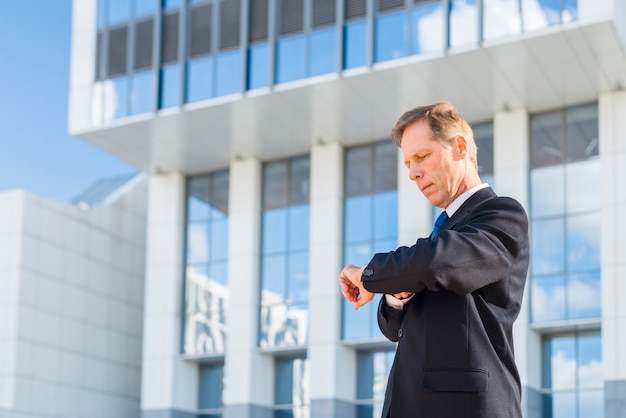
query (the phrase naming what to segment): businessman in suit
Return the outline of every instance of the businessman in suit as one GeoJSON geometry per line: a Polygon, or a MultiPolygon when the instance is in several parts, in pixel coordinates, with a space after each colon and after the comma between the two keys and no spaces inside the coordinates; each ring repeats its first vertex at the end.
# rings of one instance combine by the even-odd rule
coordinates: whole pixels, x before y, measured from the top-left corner
{"type": "Polygon", "coordinates": [[[388,380],[382,418],[459,418],[521,417],[521,385],[514,358],[512,328],[520,309],[528,267],[529,253],[527,216],[521,205],[511,198],[497,196],[489,186],[481,182],[477,168],[477,151],[471,128],[456,109],[446,101],[409,110],[401,117],[392,131],[392,139],[401,149],[409,175],[432,205],[444,209],[430,237],[418,239],[413,246],[375,254],[366,266],[346,265],[339,275],[341,293],[357,309],[372,300],[375,293],[385,294],[378,307],[378,323],[383,334],[398,345],[388,380]]]}

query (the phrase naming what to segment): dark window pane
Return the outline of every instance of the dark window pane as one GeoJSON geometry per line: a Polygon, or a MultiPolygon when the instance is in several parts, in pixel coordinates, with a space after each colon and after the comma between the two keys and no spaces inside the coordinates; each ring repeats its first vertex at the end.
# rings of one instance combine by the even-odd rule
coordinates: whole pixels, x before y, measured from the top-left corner
{"type": "Polygon", "coordinates": [[[104,73],[103,64],[104,44],[103,46],[104,38],[104,32],[100,30],[97,34],[96,45],[96,51],[95,80],[98,81],[105,79],[104,73]]]}
{"type": "Polygon", "coordinates": [[[373,192],[384,192],[397,189],[398,167],[398,148],[392,141],[385,141],[374,146],[374,187],[373,192]]]}
{"type": "Polygon", "coordinates": [[[394,9],[401,8],[404,6],[404,0],[379,0],[378,3],[378,10],[381,11],[385,11],[394,9]]]}
{"type": "Polygon", "coordinates": [[[293,359],[287,359],[283,360],[281,359],[276,361],[276,383],[275,404],[291,404],[293,399],[292,392],[293,394],[293,359]]]}
{"type": "Polygon", "coordinates": [[[330,25],[334,25],[336,17],[336,0],[313,0],[313,10],[312,27],[317,28],[330,25]]]}
{"type": "Polygon", "coordinates": [[[478,172],[481,177],[493,175],[494,170],[493,145],[493,123],[482,123],[484,124],[479,124],[472,127],[474,133],[474,137],[478,150],[477,158],[478,162],[478,172]]]}
{"type": "Polygon", "coordinates": [[[134,68],[135,70],[152,67],[153,61],[153,43],[154,23],[153,19],[149,19],[135,24],[134,68]]]}
{"type": "Polygon", "coordinates": [[[211,26],[212,4],[206,4],[195,7],[190,10],[190,26],[189,55],[192,57],[211,52],[211,26]]]}
{"type": "Polygon", "coordinates": [[[345,192],[346,196],[356,196],[373,192],[372,181],[372,151],[370,146],[347,149],[346,156],[346,172],[345,179],[346,183],[345,192]]]}
{"type": "Polygon", "coordinates": [[[310,164],[310,160],[308,156],[306,157],[296,158],[291,160],[290,165],[290,194],[289,201],[290,205],[300,205],[309,203],[310,164]]]}
{"type": "Polygon", "coordinates": [[[301,32],[303,29],[303,0],[280,0],[280,35],[284,35],[301,32]]]}
{"type": "Polygon", "coordinates": [[[179,13],[177,12],[163,15],[162,26],[161,53],[161,63],[163,64],[178,60],[179,18],[179,13]]]}
{"type": "Polygon", "coordinates": [[[199,409],[219,408],[222,407],[223,379],[223,365],[200,365],[199,376],[199,409]]]}
{"type": "Polygon", "coordinates": [[[268,32],[268,0],[249,0],[249,30],[248,37],[250,42],[267,40],[268,32]]]}
{"type": "Polygon", "coordinates": [[[598,113],[597,104],[594,104],[568,109],[565,114],[565,135],[566,157],[567,161],[575,161],[589,158],[598,155],[598,113]]]}
{"type": "Polygon", "coordinates": [[[220,218],[228,216],[229,208],[229,173],[227,169],[213,174],[212,176],[211,203],[213,207],[212,218],[220,218]]]}
{"type": "Polygon", "coordinates": [[[222,0],[220,10],[220,37],[219,44],[220,50],[224,50],[238,46],[240,42],[240,0],[222,0]]]}
{"type": "Polygon", "coordinates": [[[263,209],[272,209],[286,207],[288,203],[287,186],[287,176],[288,170],[287,163],[283,161],[279,162],[271,163],[265,165],[263,179],[264,183],[263,194],[263,209]]]}
{"type": "Polygon", "coordinates": [[[107,76],[109,77],[126,73],[127,69],[127,52],[128,30],[127,25],[110,31],[109,34],[108,57],[108,63],[107,76]]]}
{"type": "Polygon", "coordinates": [[[366,0],[345,0],[344,5],[344,9],[345,19],[347,20],[352,18],[365,17],[366,13],[366,0]]]}
{"type": "Polygon", "coordinates": [[[539,167],[563,163],[562,131],[561,127],[562,115],[561,111],[533,117],[531,123],[531,167],[539,167]]]}

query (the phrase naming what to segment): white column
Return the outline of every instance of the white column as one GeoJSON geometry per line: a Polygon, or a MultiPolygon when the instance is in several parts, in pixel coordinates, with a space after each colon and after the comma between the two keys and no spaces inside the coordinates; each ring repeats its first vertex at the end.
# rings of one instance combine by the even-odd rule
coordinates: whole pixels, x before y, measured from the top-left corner
{"type": "Polygon", "coordinates": [[[225,387],[224,398],[226,416],[247,417],[254,417],[253,408],[271,406],[273,402],[273,362],[271,356],[259,354],[258,337],[260,261],[261,163],[254,158],[232,161],[230,169],[229,210],[229,282],[230,306],[228,312],[228,335],[225,360],[225,387]]]}
{"type": "Polygon", "coordinates": [[[146,266],[142,379],[142,392],[141,405],[144,416],[158,415],[164,411],[195,411],[197,404],[197,367],[195,363],[182,361],[180,354],[183,276],[183,255],[185,179],[180,173],[171,173],[163,175],[152,175],[149,180],[147,244],[146,242],[146,266]]]}
{"type": "MultiPolygon", "coordinates": [[[[529,186],[528,182],[530,162],[529,149],[530,134],[529,129],[529,116],[526,109],[516,109],[509,111],[502,111],[494,113],[494,177],[495,189],[498,195],[513,197],[521,203],[529,215],[529,186]]],[[[541,342],[540,335],[530,329],[530,317],[529,312],[530,290],[529,281],[527,281],[521,311],[514,325],[514,336],[516,360],[521,380],[522,386],[537,389],[541,388],[541,362],[529,360],[541,358],[541,342]]],[[[523,396],[523,402],[527,404],[529,396],[523,396]]]]}
{"type": "Polygon", "coordinates": [[[313,146],[311,151],[310,254],[310,305],[309,356],[311,375],[311,384],[312,416],[340,416],[337,400],[352,402],[356,393],[356,357],[354,351],[342,346],[341,339],[342,303],[338,283],[338,277],[342,263],[343,149],[338,143],[313,146]]]}
{"type": "MultiPolygon", "coordinates": [[[[606,384],[620,382],[621,388],[626,388],[626,305],[623,300],[626,293],[626,219],[626,187],[623,182],[626,177],[626,98],[626,92],[604,93],[599,97],[599,149],[601,165],[601,177],[602,199],[601,252],[602,325],[602,340],[604,375],[606,384]]],[[[626,400],[621,399],[622,411],[626,410],[626,400]]],[[[610,413],[606,416],[619,416],[610,413]]]]}

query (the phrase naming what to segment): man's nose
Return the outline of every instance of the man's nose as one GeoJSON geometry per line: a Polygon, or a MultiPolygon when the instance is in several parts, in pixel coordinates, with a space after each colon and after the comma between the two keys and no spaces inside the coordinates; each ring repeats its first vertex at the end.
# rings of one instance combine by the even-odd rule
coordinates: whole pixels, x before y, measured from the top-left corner
{"type": "Polygon", "coordinates": [[[411,164],[409,168],[409,176],[410,180],[414,181],[420,178],[421,176],[421,171],[417,165],[418,164],[411,164]]]}

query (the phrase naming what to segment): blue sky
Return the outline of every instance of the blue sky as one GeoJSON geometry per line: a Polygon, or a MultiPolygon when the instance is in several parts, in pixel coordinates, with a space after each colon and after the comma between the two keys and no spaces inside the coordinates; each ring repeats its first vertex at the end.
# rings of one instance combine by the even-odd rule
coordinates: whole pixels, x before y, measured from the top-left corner
{"type": "Polygon", "coordinates": [[[25,1],[3,1],[0,10],[0,192],[12,189],[24,189],[39,196],[64,201],[69,200],[101,178],[137,171],[133,167],[78,138],[70,136],[67,132],[68,92],[69,78],[72,4],[72,0],[29,0],[25,1]]]}

